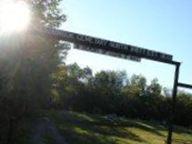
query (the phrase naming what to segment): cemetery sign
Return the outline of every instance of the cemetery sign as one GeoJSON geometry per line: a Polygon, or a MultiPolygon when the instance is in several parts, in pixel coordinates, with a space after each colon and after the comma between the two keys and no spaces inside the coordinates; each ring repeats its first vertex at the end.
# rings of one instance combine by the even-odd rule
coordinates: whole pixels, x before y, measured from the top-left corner
{"type": "MultiPolygon", "coordinates": [[[[140,58],[143,58],[158,61],[162,62],[166,62],[168,63],[172,61],[173,56],[168,54],[150,50],[126,44],[120,43],[93,37],[85,35],[75,33],[66,31],[48,28],[45,29],[40,31],[39,30],[34,33],[45,34],[46,36],[50,36],[52,38],[58,39],[70,42],[84,46],[85,50],[89,51],[93,51],[97,52],[97,50],[96,49],[105,51],[109,51],[114,54],[116,53],[119,55],[123,54],[121,55],[133,56],[133,59],[134,57],[136,61],[140,61],[140,58]]],[[[83,49],[83,47],[80,48],[83,49]]]]}

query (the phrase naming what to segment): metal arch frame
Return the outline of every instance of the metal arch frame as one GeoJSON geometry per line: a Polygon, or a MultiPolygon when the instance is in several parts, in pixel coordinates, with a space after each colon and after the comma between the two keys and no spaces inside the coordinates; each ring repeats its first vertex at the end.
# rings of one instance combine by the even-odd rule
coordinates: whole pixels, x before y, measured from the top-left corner
{"type": "Polygon", "coordinates": [[[179,77],[180,64],[182,63],[177,62],[173,65],[175,66],[174,83],[172,93],[172,103],[171,114],[169,118],[169,122],[168,133],[167,140],[167,144],[172,144],[172,140],[173,130],[174,117],[176,110],[175,108],[176,104],[177,89],[179,77]]]}
{"type": "MultiPolygon", "coordinates": [[[[165,54],[165,56],[169,56],[166,58],[168,59],[159,59],[155,57],[149,56],[147,56],[143,54],[139,55],[136,53],[125,53],[125,54],[133,56],[140,58],[143,58],[148,59],[153,61],[157,61],[163,63],[169,64],[175,66],[174,81],[172,96],[172,101],[171,116],[169,117],[167,141],[166,140],[167,144],[172,144],[172,139],[173,127],[174,117],[176,110],[175,108],[176,104],[176,99],[178,88],[179,87],[188,88],[192,89],[192,85],[181,83],[178,82],[179,78],[179,72],[181,63],[176,61],[174,61],[172,60],[172,56],[171,55],[165,54]]],[[[92,43],[87,42],[89,41],[84,41],[80,39],[79,42],[77,39],[73,39],[73,37],[67,37],[66,34],[73,35],[78,36],[76,37],[82,36],[89,40],[92,39],[96,39],[97,41],[97,38],[92,37],[71,32],[54,29],[48,28],[44,28],[46,29],[34,29],[29,31],[29,34],[33,34],[37,35],[38,34],[42,36],[47,36],[54,39],[68,41],[74,43],[78,43],[83,45],[86,46],[86,45],[96,47],[94,48],[99,48],[99,46],[104,49],[109,51],[112,49],[110,49],[105,45],[95,45],[92,43]],[[63,33],[63,37],[62,35],[63,33]]],[[[110,41],[107,42],[111,42],[115,44],[119,44],[123,46],[125,49],[126,45],[110,41]]],[[[137,49],[138,47],[128,45],[127,48],[131,48],[129,47],[135,48],[137,49]]],[[[154,53],[158,53],[158,56],[164,54],[160,52],[156,52],[154,53]]],[[[98,38],[98,40],[105,42],[107,40],[103,40],[98,38]]],[[[113,50],[115,49],[111,50],[118,53],[118,50],[113,50]]],[[[152,51],[148,50],[150,52],[154,52],[152,51]]],[[[144,49],[142,50],[146,50],[148,49],[144,49]]],[[[121,52],[122,54],[122,51],[121,52]]]]}
{"type": "Polygon", "coordinates": [[[176,101],[178,89],[180,87],[190,89],[192,89],[192,85],[179,82],[179,77],[180,67],[181,63],[179,62],[175,62],[171,63],[168,63],[174,65],[175,67],[174,82],[172,96],[172,104],[171,115],[169,121],[168,135],[167,138],[167,144],[172,144],[172,138],[173,130],[174,116],[176,112],[176,101]]]}

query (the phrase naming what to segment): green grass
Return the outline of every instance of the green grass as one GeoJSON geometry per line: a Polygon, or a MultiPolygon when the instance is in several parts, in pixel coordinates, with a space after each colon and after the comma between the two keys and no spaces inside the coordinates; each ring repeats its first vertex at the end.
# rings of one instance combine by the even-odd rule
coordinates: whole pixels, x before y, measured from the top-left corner
{"type": "MultiPolygon", "coordinates": [[[[50,111],[46,113],[47,117],[54,121],[61,134],[65,137],[66,141],[70,144],[165,144],[167,133],[167,129],[161,125],[153,123],[136,120],[131,120],[120,118],[115,119],[117,120],[111,121],[108,120],[102,116],[94,115],[89,115],[80,113],[65,111],[67,112],[55,111],[50,111]]],[[[179,127],[177,127],[173,136],[174,140],[173,144],[192,144],[192,131],[179,127]]]]}

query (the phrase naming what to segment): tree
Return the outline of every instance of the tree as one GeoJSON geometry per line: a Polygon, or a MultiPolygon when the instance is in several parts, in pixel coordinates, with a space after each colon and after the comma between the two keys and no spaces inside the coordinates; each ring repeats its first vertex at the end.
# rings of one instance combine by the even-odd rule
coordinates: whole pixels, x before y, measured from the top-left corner
{"type": "Polygon", "coordinates": [[[139,97],[140,104],[139,105],[139,113],[142,113],[142,116],[140,116],[144,119],[156,119],[161,120],[161,115],[160,110],[161,112],[161,106],[163,102],[163,98],[161,94],[161,89],[162,89],[160,84],[158,83],[158,79],[153,79],[150,85],[146,86],[145,91],[142,97],[139,97]]]}
{"type": "Polygon", "coordinates": [[[33,14],[32,25],[36,27],[42,27],[47,26],[53,28],[58,27],[66,20],[66,16],[62,13],[61,9],[59,9],[59,6],[62,0],[26,0],[31,6],[33,14]]]}
{"type": "MultiPolygon", "coordinates": [[[[11,143],[13,140],[13,134],[16,134],[17,127],[17,123],[23,118],[25,114],[38,109],[47,107],[49,103],[51,92],[50,94],[51,82],[50,76],[61,62],[59,55],[63,49],[69,48],[67,44],[61,43],[57,40],[51,40],[46,37],[42,37],[38,35],[34,35],[27,33],[21,33],[6,37],[6,41],[3,37],[0,40],[0,73],[5,77],[6,81],[3,87],[3,92],[0,96],[0,111],[4,113],[1,117],[7,123],[2,125],[2,127],[9,126],[6,129],[8,134],[6,143],[11,143]]],[[[30,0],[26,2],[31,6],[33,15],[31,27],[33,29],[39,29],[43,27],[50,27],[54,28],[58,27],[61,23],[65,21],[65,15],[62,14],[59,8],[59,4],[62,0],[30,0]]],[[[0,140],[0,143],[4,143],[5,141],[0,140]]]]}
{"type": "Polygon", "coordinates": [[[162,88],[160,84],[158,83],[158,79],[156,78],[152,80],[151,83],[147,88],[147,93],[150,94],[154,95],[155,96],[160,96],[161,94],[162,88]]]}
{"type": "MultiPolygon", "coordinates": [[[[100,113],[105,114],[114,113],[118,115],[125,116],[131,118],[135,118],[149,120],[153,120],[165,123],[168,117],[171,104],[171,97],[161,93],[162,86],[158,83],[158,79],[153,79],[149,85],[146,85],[146,79],[142,76],[138,76],[136,75],[131,78],[131,80],[128,79],[125,72],[108,71],[104,71],[98,72],[94,75],[92,75],[92,71],[89,67],[84,68],[80,68],[76,63],[68,66],[62,64],[52,76],[54,88],[53,90],[54,94],[54,99],[58,100],[55,103],[57,108],[63,108],[77,111],[93,113],[100,113]]],[[[177,111],[177,115],[175,117],[175,123],[179,125],[184,125],[186,126],[191,125],[191,112],[192,104],[190,95],[186,93],[178,93],[177,111]],[[180,120],[180,117],[185,118],[180,120]]]]}
{"type": "Polygon", "coordinates": [[[123,97],[121,98],[123,99],[121,104],[120,109],[121,114],[126,116],[130,118],[137,118],[139,114],[139,108],[140,104],[139,97],[140,96],[144,94],[144,90],[146,85],[146,80],[143,76],[139,75],[131,75],[133,76],[129,79],[127,81],[126,85],[123,87],[122,92],[123,97]]]}
{"type": "Polygon", "coordinates": [[[134,75],[136,74],[132,75],[131,79],[130,82],[131,80],[131,85],[135,85],[139,87],[142,91],[144,91],[146,87],[146,78],[144,76],[140,75],[134,75]]]}
{"type": "Polygon", "coordinates": [[[192,123],[192,116],[191,118],[192,112],[192,94],[191,94],[184,92],[179,92],[177,96],[176,109],[176,115],[174,116],[175,120],[175,122],[174,120],[175,124],[181,125],[181,124],[185,126],[189,126],[190,125],[191,127],[192,123]]]}
{"type": "Polygon", "coordinates": [[[114,113],[118,111],[119,102],[120,104],[121,102],[121,91],[124,84],[124,82],[126,78],[126,73],[124,72],[106,71],[102,71],[97,73],[96,73],[95,77],[89,83],[91,87],[93,95],[91,96],[93,97],[92,99],[94,102],[94,104],[92,104],[94,107],[95,111],[103,113],[114,113]]]}
{"type": "Polygon", "coordinates": [[[146,83],[147,82],[145,77],[141,75],[135,75],[135,74],[129,79],[131,80],[128,80],[127,84],[124,86],[123,91],[124,94],[131,97],[135,97],[140,96],[145,94],[146,86],[147,86],[146,83]]]}

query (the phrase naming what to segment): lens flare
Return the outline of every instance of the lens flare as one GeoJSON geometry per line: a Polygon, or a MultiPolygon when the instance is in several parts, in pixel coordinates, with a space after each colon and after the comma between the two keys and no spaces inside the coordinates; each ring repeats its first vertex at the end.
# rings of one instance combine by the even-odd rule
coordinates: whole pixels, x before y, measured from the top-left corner
{"type": "Polygon", "coordinates": [[[21,1],[5,0],[0,2],[0,34],[5,33],[19,32],[26,29],[29,24],[30,20],[30,9],[26,2],[21,1]]]}

